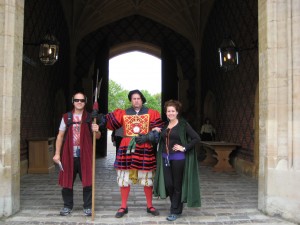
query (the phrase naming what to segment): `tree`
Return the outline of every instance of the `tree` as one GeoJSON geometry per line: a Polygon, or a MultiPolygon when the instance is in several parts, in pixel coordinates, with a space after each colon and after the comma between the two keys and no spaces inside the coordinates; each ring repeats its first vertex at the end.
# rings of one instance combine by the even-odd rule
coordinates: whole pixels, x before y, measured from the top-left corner
{"type": "Polygon", "coordinates": [[[110,112],[116,109],[117,108],[125,109],[127,107],[126,103],[128,102],[128,98],[127,97],[128,91],[123,89],[119,84],[112,80],[109,80],[109,84],[108,101],[108,111],[110,112]]]}
{"type": "MultiPolygon", "coordinates": [[[[124,109],[128,108],[132,105],[128,99],[128,95],[129,91],[122,88],[122,86],[116,82],[112,80],[109,80],[108,104],[108,111],[111,112],[117,108],[124,109]]],[[[153,95],[152,95],[146,90],[141,90],[146,99],[145,107],[146,105],[146,107],[154,109],[160,112],[161,112],[161,95],[160,93],[153,95]]]]}
{"type": "Polygon", "coordinates": [[[146,90],[141,90],[141,92],[142,92],[146,99],[146,101],[145,106],[149,108],[154,109],[160,112],[161,114],[161,94],[152,95],[146,90]]]}

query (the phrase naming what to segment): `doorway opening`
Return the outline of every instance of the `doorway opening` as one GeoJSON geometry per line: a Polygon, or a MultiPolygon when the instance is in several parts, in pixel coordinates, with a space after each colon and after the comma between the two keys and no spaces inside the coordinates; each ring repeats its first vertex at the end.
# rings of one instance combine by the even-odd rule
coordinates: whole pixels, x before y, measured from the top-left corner
{"type": "MultiPolygon", "coordinates": [[[[146,107],[158,110],[161,114],[161,59],[158,57],[151,54],[136,50],[127,52],[111,57],[109,61],[109,77],[108,100],[108,112],[111,112],[118,108],[125,109],[131,106],[128,96],[129,91],[136,89],[139,89],[143,94],[147,100],[145,104],[146,107]]],[[[115,132],[108,130],[107,135],[107,142],[108,152],[113,151],[110,149],[116,149],[120,139],[120,135],[122,135],[122,129],[120,129],[115,132]]]]}

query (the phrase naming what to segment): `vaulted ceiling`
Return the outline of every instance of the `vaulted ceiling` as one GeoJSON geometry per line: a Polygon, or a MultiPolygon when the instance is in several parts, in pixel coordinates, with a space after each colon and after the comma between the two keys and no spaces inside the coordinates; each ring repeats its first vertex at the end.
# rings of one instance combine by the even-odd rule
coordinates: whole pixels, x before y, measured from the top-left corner
{"type": "Polygon", "coordinates": [[[201,39],[201,35],[208,14],[214,0],[61,0],[65,13],[66,19],[68,22],[70,35],[73,45],[77,45],[80,40],[88,34],[99,28],[128,16],[139,15],[146,17],[170,28],[185,37],[196,47],[201,39]]]}

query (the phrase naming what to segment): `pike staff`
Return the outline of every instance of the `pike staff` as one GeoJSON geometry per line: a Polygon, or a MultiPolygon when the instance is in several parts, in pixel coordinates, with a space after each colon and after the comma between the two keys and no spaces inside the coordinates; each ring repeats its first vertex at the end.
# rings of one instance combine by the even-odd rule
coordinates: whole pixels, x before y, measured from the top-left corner
{"type": "MultiPolygon", "coordinates": [[[[96,147],[96,133],[94,130],[93,135],[93,151],[92,170],[92,221],[94,221],[95,211],[95,165],[96,147]]],[[[95,92],[95,98],[93,106],[93,115],[97,115],[98,114],[98,110],[99,108],[97,100],[99,96],[101,83],[102,81],[102,77],[99,83],[98,82],[99,70],[97,70],[97,74],[95,92]]],[[[94,117],[93,119],[93,123],[97,123],[97,117],[94,117]]]]}

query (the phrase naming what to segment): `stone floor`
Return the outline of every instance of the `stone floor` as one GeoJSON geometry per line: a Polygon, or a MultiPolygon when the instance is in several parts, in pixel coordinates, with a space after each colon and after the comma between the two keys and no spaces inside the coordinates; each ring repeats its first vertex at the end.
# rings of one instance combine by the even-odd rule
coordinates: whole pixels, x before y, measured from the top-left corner
{"type": "Polygon", "coordinates": [[[210,225],[233,224],[273,224],[291,225],[294,224],[280,218],[267,216],[262,213],[257,209],[258,202],[258,189],[257,180],[235,173],[220,173],[212,172],[210,167],[199,166],[202,201],[202,207],[198,208],[189,208],[185,207],[182,216],[172,223],[165,220],[168,214],[169,200],[153,199],[154,206],[159,209],[160,215],[155,217],[146,213],[145,200],[143,190],[140,186],[132,186],[128,204],[129,209],[129,213],[120,219],[114,217],[116,211],[119,207],[120,203],[119,189],[116,183],[116,175],[113,167],[114,155],[115,155],[113,146],[109,146],[109,152],[107,157],[97,159],[96,163],[95,200],[95,216],[93,222],[91,217],[84,217],[82,209],[82,193],[81,184],[78,176],[75,185],[75,205],[72,214],[64,217],[59,215],[59,211],[62,205],[61,193],[61,189],[57,184],[57,168],[55,173],[47,174],[27,174],[21,178],[21,208],[19,212],[10,217],[1,219],[0,224],[11,225],[18,225],[22,224],[31,225],[35,224],[62,225],[99,224],[97,225],[119,224],[137,225],[168,224],[205,224],[210,225]]]}

